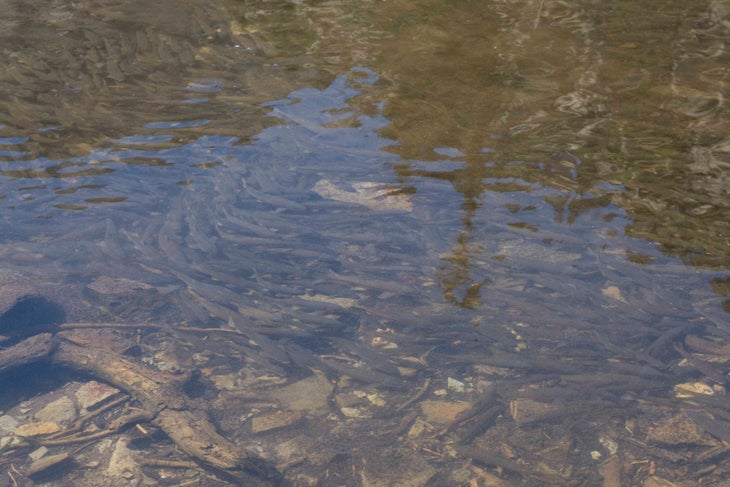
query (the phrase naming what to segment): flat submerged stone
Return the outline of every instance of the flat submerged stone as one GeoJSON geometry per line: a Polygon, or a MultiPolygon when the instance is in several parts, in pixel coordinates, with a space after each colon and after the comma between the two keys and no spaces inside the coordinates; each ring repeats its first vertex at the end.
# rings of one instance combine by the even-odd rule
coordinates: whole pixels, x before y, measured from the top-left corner
{"type": "Polygon", "coordinates": [[[75,395],[79,408],[88,410],[120,392],[118,389],[96,381],[90,381],[79,388],[75,395]]]}
{"type": "Polygon", "coordinates": [[[37,422],[33,423],[29,423],[19,426],[15,431],[15,435],[22,437],[32,437],[50,434],[58,432],[61,428],[57,423],[51,422],[37,422]]]}

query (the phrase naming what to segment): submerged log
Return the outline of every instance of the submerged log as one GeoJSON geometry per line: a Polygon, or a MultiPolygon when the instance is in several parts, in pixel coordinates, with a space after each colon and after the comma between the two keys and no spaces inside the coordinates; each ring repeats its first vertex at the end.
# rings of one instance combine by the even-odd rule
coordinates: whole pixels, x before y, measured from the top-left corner
{"type": "Polygon", "coordinates": [[[11,347],[0,349],[0,373],[4,372],[9,369],[45,359],[56,349],[57,342],[50,333],[42,333],[26,339],[18,343],[11,347]]]}
{"type": "Polygon", "coordinates": [[[146,414],[178,447],[204,466],[210,467],[248,485],[257,486],[280,484],[282,475],[259,458],[247,454],[235,444],[218,433],[205,412],[194,407],[182,390],[187,377],[183,375],[173,375],[153,370],[104,348],[83,347],[72,343],[73,337],[69,332],[61,332],[55,337],[48,333],[36,335],[5,349],[0,349],[0,372],[44,359],[55,365],[72,369],[113,385],[125,391],[140,402],[146,414]]]}
{"type": "Polygon", "coordinates": [[[181,389],[184,376],[174,376],[149,369],[109,351],[81,347],[68,342],[61,342],[52,357],[53,363],[88,374],[124,390],[141,403],[145,410],[155,417],[153,421],[185,452],[207,465],[227,471],[238,469],[246,465],[246,456],[238,452],[236,446],[216,432],[214,427],[203,414],[193,410],[189,410],[186,398],[181,389]]]}
{"type": "Polygon", "coordinates": [[[247,485],[279,485],[282,475],[257,457],[246,454],[232,442],[218,433],[205,412],[193,407],[182,390],[183,385],[187,377],[183,375],[173,375],[155,371],[134,362],[120,355],[105,350],[85,348],[63,340],[52,356],[53,363],[85,373],[116,386],[125,391],[140,402],[148,413],[155,418],[151,422],[162,429],[179,448],[201,463],[230,475],[247,485]]]}

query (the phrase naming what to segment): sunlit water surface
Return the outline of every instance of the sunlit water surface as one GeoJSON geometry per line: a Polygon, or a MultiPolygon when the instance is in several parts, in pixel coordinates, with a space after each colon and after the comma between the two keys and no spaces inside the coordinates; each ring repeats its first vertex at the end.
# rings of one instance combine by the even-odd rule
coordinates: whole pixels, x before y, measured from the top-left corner
{"type": "MultiPolygon", "coordinates": [[[[169,324],[166,333],[152,333],[170,355],[147,353],[159,362],[175,357],[181,367],[215,370],[208,384],[220,388],[223,376],[248,377],[243,387],[257,386],[256,377],[292,382],[320,371],[335,384],[329,416],[313,415],[294,428],[254,439],[265,458],[284,468],[285,477],[305,485],[375,485],[397,474],[366,466],[377,450],[403,448],[438,472],[421,482],[382,485],[470,485],[464,460],[481,461],[452,444],[481,448],[500,440],[502,454],[525,455],[525,471],[503,470],[505,481],[539,486],[552,477],[527,472],[542,461],[576,485],[593,485],[602,478],[591,450],[610,455],[599,438],[628,435],[623,422],[644,412],[621,409],[637,397],[674,399],[673,385],[703,377],[673,366],[683,357],[671,346],[655,346],[669,330],[725,341],[729,331],[730,146],[727,106],[729,4],[723,2],[519,2],[407,2],[3,2],[0,23],[0,281],[6,294],[22,286],[61,303],[69,321],[169,324]],[[472,404],[496,382],[501,415],[472,438],[437,433],[444,427],[419,401],[472,404]],[[524,397],[576,407],[545,422],[522,424],[512,407],[524,397]],[[570,437],[564,457],[540,457],[525,438],[570,437]],[[175,331],[175,326],[235,327],[243,339],[191,336],[175,331]],[[381,394],[355,405],[343,412],[345,394],[381,394]],[[332,453],[311,458],[306,450],[314,446],[332,453]],[[301,451],[284,453],[283,442],[296,442],[301,451]],[[550,392],[525,394],[526,383],[550,392]]],[[[220,397],[210,406],[229,438],[246,443],[250,403],[220,397]]],[[[718,469],[714,480],[730,479],[728,470],[718,469]]]]}

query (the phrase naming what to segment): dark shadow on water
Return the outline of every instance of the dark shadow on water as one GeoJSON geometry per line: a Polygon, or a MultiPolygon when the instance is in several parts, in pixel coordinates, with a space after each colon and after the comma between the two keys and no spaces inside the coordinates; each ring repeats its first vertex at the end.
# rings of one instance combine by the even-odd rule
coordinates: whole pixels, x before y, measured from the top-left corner
{"type": "Polygon", "coordinates": [[[13,306],[0,316],[0,332],[17,331],[22,328],[31,326],[44,325],[56,325],[65,322],[66,318],[65,312],[61,306],[52,301],[40,296],[26,296],[19,299],[13,306]]]}
{"type": "Polygon", "coordinates": [[[73,380],[79,380],[80,376],[67,370],[52,366],[46,361],[42,361],[12,369],[0,375],[0,411],[6,411],[22,401],[57,390],[59,386],[73,380]]]}

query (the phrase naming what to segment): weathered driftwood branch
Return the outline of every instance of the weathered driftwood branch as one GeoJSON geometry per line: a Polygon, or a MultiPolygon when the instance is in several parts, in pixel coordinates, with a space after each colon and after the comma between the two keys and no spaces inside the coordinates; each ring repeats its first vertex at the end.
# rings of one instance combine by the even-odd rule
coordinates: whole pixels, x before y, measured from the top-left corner
{"type": "Polygon", "coordinates": [[[61,342],[52,357],[54,363],[88,374],[114,385],[125,391],[138,400],[146,410],[155,417],[154,421],[182,450],[206,464],[224,470],[234,470],[245,465],[246,457],[238,453],[235,445],[217,433],[211,423],[198,412],[186,410],[187,402],[181,390],[182,377],[160,373],[137,364],[110,351],[85,348],[66,342],[61,342]]]}
{"type": "Polygon", "coordinates": [[[127,427],[128,425],[151,420],[153,414],[144,411],[127,414],[115,420],[105,429],[94,433],[78,435],[71,435],[50,439],[40,439],[39,444],[46,446],[53,446],[66,445],[76,443],[86,442],[103,438],[114,434],[127,427]]]}
{"type": "Polygon", "coordinates": [[[0,373],[8,369],[45,359],[56,365],[76,370],[113,385],[123,390],[142,404],[145,416],[151,418],[152,423],[162,429],[177,446],[199,462],[231,476],[252,486],[274,485],[280,483],[281,475],[259,458],[247,455],[233,443],[219,434],[204,412],[195,408],[184,393],[182,387],[187,377],[180,375],[172,375],[153,370],[106,349],[83,347],[72,343],[74,337],[70,331],[62,331],[55,337],[49,333],[35,335],[7,348],[0,349],[0,373]]]}

